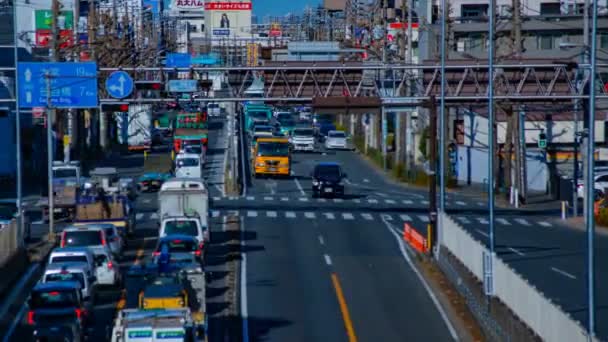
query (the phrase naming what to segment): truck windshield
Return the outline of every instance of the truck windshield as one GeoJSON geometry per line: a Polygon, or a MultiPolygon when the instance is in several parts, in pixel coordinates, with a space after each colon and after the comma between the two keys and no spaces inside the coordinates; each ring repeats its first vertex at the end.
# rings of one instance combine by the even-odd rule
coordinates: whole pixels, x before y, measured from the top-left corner
{"type": "Polygon", "coordinates": [[[177,166],[178,168],[183,167],[195,167],[199,165],[199,163],[198,159],[192,158],[181,158],[177,160],[177,166]]]}
{"type": "Polygon", "coordinates": [[[64,246],[91,246],[102,245],[102,239],[100,231],[96,230],[86,230],[84,231],[71,231],[65,232],[64,239],[64,246]]]}
{"type": "Polygon", "coordinates": [[[248,113],[248,115],[253,119],[261,119],[259,120],[267,119],[268,117],[267,113],[262,111],[253,111],[248,113]]]}
{"type": "Polygon", "coordinates": [[[72,169],[56,169],[54,170],[53,171],[53,177],[56,178],[75,178],[77,177],[77,173],[76,170],[72,169]]]}
{"type": "Polygon", "coordinates": [[[295,131],[294,129],[293,135],[296,136],[309,137],[313,136],[313,130],[311,129],[296,129],[295,131]]]}
{"type": "Polygon", "coordinates": [[[63,272],[61,273],[55,273],[47,274],[45,277],[45,282],[73,281],[80,283],[81,287],[85,288],[84,280],[84,276],[82,273],[76,272],[63,272]]]}
{"type": "Polygon", "coordinates": [[[71,290],[56,290],[54,291],[44,292],[40,292],[34,291],[31,295],[30,308],[36,309],[37,308],[61,308],[79,306],[78,297],[75,291],[71,290]]]}
{"type": "Polygon", "coordinates": [[[258,151],[257,156],[289,156],[289,145],[285,143],[269,142],[258,142],[258,151]]]}
{"type": "Polygon", "coordinates": [[[178,220],[176,221],[169,221],[165,223],[165,234],[168,235],[179,234],[191,236],[198,236],[198,227],[195,221],[178,220]]]}

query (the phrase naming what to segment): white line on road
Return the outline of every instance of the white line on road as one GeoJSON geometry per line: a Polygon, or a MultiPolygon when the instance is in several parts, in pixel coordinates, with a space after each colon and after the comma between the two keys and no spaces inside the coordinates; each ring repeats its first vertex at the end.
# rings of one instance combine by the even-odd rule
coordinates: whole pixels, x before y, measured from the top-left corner
{"type": "Polygon", "coordinates": [[[367,213],[362,213],[361,215],[364,219],[369,220],[373,220],[373,216],[371,214],[367,213]]]}
{"type": "Polygon", "coordinates": [[[258,215],[257,211],[248,211],[247,214],[248,217],[257,217],[258,215]]]}
{"type": "Polygon", "coordinates": [[[306,196],[306,194],[297,178],[294,178],[294,180],[296,184],[296,185],[300,192],[302,196],[306,196]]]}
{"type": "Polygon", "coordinates": [[[374,203],[372,204],[378,203],[378,200],[374,199],[368,199],[367,202],[370,203],[374,203]]]}
{"type": "Polygon", "coordinates": [[[539,222],[538,223],[538,224],[544,227],[552,227],[552,224],[546,221],[541,221],[539,222]]]}
{"type": "Polygon", "coordinates": [[[274,218],[278,217],[277,216],[277,212],[275,211],[267,211],[266,213],[267,217],[274,218]]]}
{"type": "Polygon", "coordinates": [[[215,201],[220,201],[221,199],[222,198],[218,196],[214,196],[213,199],[215,201]]]}
{"type": "Polygon", "coordinates": [[[317,201],[323,203],[327,202],[326,201],[326,199],[324,198],[317,198],[317,201]]]}
{"type": "Polygon", "coordinates": [[[514,247],[509,247],[508,249],[513,252],[519,255],[520,256],[525,256],[525,254],[517,249],[513,248],[514,247]]]}
{"type": "Polygon", "coordinates": [[[353,202],[356,203],[361,203],[361,200],[359,199],[354,199],[353,202]]]}
{"type": "Polygon", "coordinates": [[[567,272],[562,270],[555,267],[551,267],[551,270],[562,275],[571,279],[576,280],[577,278],[577,277],[567,272]]]}
{"type": "Polygon", "coordinates": [[[263,200],[270,201],[274,200],[274,198],[269,196],[268,196],[267,196],[263,198],[265,199],[263,200]]]}
{"type": "Polygon", "coordinates": [[[497,222],[504,225],[511,225],[510,222],[503,218],[496,218],[496,222],[497,222]]]}
{"type": "Polygon", "coordinates": [[[308,202],[309,199],[306,197],[301,197],[300,196],[299,201],[305,202],[308,202]]]}
{"type": "Polygon", "coordinates": [[[143,200],[143,204],[144,203],[148,204],[151,203],[151,199],[147,198],[143,200]]]}
{"type": "Polygon", "coordinates": [[[325,244],[323,236],[320,235],[318,236],[319,242],[322,246],[323,245],[325,244]]]}
{"type": "Polygon", "coordinates": [[[397,203],[395,201],[390,199],[386,199],[385,202],[385,203],[389,204],[393,204],[397,203]]]}
{"type": "Polygon", "coordinates": [[[486,219],[482,217],[478,217],[477,219],[479,223],[483,224],[486,225],[484,224],[489,224],[489,221],[486,219]]]}
{"type": "Polygon", "coordinates": [[[365,183],[369,183],[370,182],[369,179],[364,179],[363,182],[365,183]]]}
{"type": "Polygon", "coordinates": [[[343,213],[342,215],[343,219],[348,220],[353,220],[354,218],[353,214],[349,213],[343,213]]]}
{"type": "Polygon", "coordinates": [[[418,215],[418,219],[423,222],[426,223],[428,223],[430,221],[428,216],[426,215],[418,215]]]}
{"type": "Polygon", "coordinates": [[[309,219],[315,219],[316,217],[315,213],[313,212],[305,212],[305,217],[309,219]]]}
{"type": "Polygon", "coordinates": [[[332,200],[336,203],[342,203],[343,201],[343,199],[339,198],[335,198],[332,200]]]}
{"type": "Polygon", "coordinates": [[[295,218],[296,216],[297,215],[293,212],[289,211],[285,213],[286,218],[295,218]]]}
{"type": "Polygon", "coordinates": [[[33,221],[32,224],[39,225],[44,224],[44,221],[42,220],[36,220],[38,221],[33,221]]]}
{"type": "Polygon", "coordinates": [[[287,197],[281,197],[281,201],[287,201],[290,199],[287,197]]]}
{"type": "Polygon", "coordinates": [[[470,221],[465,217],[460,216],[456,218],[458,219],[458,220],[464,224],[470,224],[470,221]]]}
{"type": "Polygon", "coordinates": [[[464,206],[467,204],[465,202],[461,201],[457,201],[455,202],[457,205],[464,206]]]}
{"type": "Polygon", "coordinates": [[[455,329],[449,319],[446,313],[443,308],[440,304],[435,294],[419,271],[415,266],[412,261],[405,249],[404,243],[400,234],[395,231],[400,230],[394,228],[390,223],[383,219],[383,222],[388,230],[394,237],[397,243],[401,253],[403,257],[406,261],[409,266],[413,271],[426,290],[447,327],[454,341],[458,341],[458,336],[455,329]]]}
{"type": "Polygon", "coordinates": [[[383,220],[389,221],[393,221],[393,217],[390,215],[386,214],[382,214],[381,216],[383,220]]]}
{"type": "Polygon", "coordinates": [[[326,219],[330,219],[331,220],[335,219],[335,217],[333,213],[324,213],[324,217],[325,215],[326,219]]]}
{"type": "Polygon", "coordinates": [[[486,203],[480,202],[475,203],[479,206],[486,206],[486,203]]]}
{"type": "Polygon", "coordinates": [[[526,226],[531,226],[531,224],[526,220],[522,218],[516,218],[515,221],[520,224],[526,226]]]}
{"type": "Polygon", "coordinates": [[[405,214],[401,214],[400,217],[400,219],[407,222],[411,222],[412,220],[410,216],[405,214]]]}
{"type": "Polygon", "coordinates": [[[411,200],[402,200],[402,203],[408,205],[414,204],[413,203],[413,201],[411,200]]]}
{"type": "Polygon", "coordinates": [[[420,202],[424,205],[429,205],[430,202],[427,200],[423,200],[420,202]]]}
{"type": "Polygon", "coordinates": [[[476,229],[477,232],[482,235],[486,237],[489,237],[489,234],[480,229],[476,229]]]}
{"type": "Polygon", "coordinates": [[[388,197],[388,195],[383,193],[377,192],[374,193],[379,196],[384,198],[388,197]]]}
{"type": "Polygon", "coordinates": [[[324,254],[324,258],[327,265],[330,266],[332,265],[332,262],[330,256],[326,254],[324,254]]]}
{"type": "Polygon", "coordinates": [[[255,200],[255,197],[253,196],[246,196],[246,200],[251,201],[255,200]]]}

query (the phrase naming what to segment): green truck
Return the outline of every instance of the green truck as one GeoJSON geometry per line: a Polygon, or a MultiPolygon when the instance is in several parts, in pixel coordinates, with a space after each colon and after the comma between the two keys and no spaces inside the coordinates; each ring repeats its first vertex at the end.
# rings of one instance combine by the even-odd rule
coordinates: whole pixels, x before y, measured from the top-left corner
{"type": "Polygon", "coordinates": [[[207,146],[208,140],[208,122],[206,113],[199,113],[201,112],[194,113],[191,112],[187,113],[181,113],[177,114],[175,122],[175,127],[173,141],[175,153],[178,153],[185,145],[192,144],[196,145],[200,144],[203,146],[207,146]]]}
{"type": "Polygon", "coordinates": [[[264,104],[246,104],[244,106],[245,130],[249,131],[256,122],[265,121],[269,122],[272,118],[272,107],[264,104]]]}

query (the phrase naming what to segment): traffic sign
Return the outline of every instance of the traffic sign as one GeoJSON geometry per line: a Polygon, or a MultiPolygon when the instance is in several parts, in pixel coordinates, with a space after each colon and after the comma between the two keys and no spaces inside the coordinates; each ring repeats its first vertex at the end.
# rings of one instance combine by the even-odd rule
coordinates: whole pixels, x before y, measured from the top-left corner
{"type": "Polygon", "coordinates": [[[87,62],[83,63],[57,62],[50,63],[44,62],[19,62],[18,78],[19,82],[18,97],[19,108],[47,107],[47,105],[57,108],[93,108],[98,106],[97,79],[97,63],[87,62]],[[47,104],[47,99],[50,99],[50,104],[47,104]]]}
{"type": "Polygon", "coordinates": [[[539,135],[538,144],[538,148],[542,148],[543,149],[547,147],[547,143],[546,136],[544,133],[540,133],[539,135]]]}
{"type": "Polygon", "coordinates": [[[106,89],[109,95],[114,98],[121,99],[127,97],[131,94],[133,90],[134,84],[133,80],[129,74],[123,71],[115,71],[107,78],[105,83],[106,89]]]}
{"type": "Polygon", "coordinates": [[[198,81],[196,80],[169,80],[168,85],[168,92],[174,92],[172,93],[181,92],[196,92],[197,90],[198,81]]]}
{"type": "Polygon", "coordinates": [[[191,63],[191,56],[187,53],[168,53],[166,59],[165,66],[167,67],[178,68],[186,68],[190,67],[191,63]]]}

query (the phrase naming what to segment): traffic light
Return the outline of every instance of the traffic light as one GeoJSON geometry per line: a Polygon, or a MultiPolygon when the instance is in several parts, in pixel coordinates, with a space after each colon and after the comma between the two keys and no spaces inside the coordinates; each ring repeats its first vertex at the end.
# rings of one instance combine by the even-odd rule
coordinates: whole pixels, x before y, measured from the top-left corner
{"type": "Polygon", "coordinates": [[[103,111],[116,112],[128,112],[129,110],[129,104],[127,103],[102,103],[102,109],[103,111]]]}
{"type": "Polygon", "coordinates": [[[136,81],[135,84],[135,88],[138,90],[152,90],[159,91],[163,90],[163,86],[162,82],[158,81],[136,81]]]}
{"type": "Polygon", "coordinates": [[[546,136],[544,132],[542,132],[539,134],[538,143],[538,148],[539,148],[543,149],[547,147],[547,145],[546,136]]]}

